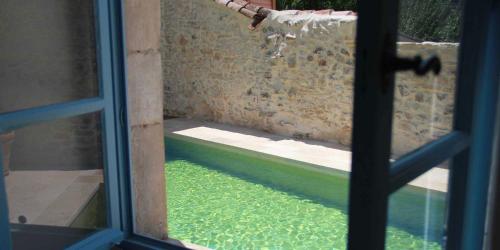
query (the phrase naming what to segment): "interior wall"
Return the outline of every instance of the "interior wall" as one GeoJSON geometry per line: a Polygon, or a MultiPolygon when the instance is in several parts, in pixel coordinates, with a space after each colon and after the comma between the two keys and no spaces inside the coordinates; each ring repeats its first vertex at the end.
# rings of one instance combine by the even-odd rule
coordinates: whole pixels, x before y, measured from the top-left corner
{"type": "MultiPolygon", "coordinates": [[[[87,0],[4,0],[0,9],[0,112],[7,112],[98,96],[98,85],[96,69],[96,51],[95,47],[93,1],[87,0]]],[[[15,170],[20,169],[44,170],[51,169],[90,169],[101,168],[101,143],[99,114],[79,117],[31,126],[16,130],[11,159],[11,168],[15,170]]]]}

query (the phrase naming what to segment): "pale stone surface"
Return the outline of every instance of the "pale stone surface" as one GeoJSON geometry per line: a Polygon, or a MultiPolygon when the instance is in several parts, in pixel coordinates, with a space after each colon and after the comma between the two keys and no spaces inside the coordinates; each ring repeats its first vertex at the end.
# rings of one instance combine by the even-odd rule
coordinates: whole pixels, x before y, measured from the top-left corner
{"type": "Polygon", "coordinates": [[[152,124],[161,123],[163,120],[163,98],[162,91],[161,58],[159,52],[147,51],[143,53],[128,54],[128,70],[129,110],[130,114],[129,118],[131,126],[135,126],[143,124],[152,124]]]}
{"type": "MultiPolygon", "coordinates": [[[[82,182],[77,180],[70,185],[49,207],[45,209],[42,213],[34,222],[34,224],[45,225],[53,225],[57,226],[60,222],[64,221],[67,223],[63,226],[69,226],[85,207],[93,196],[98,190],[99,186],[99,182],[82,182]]],[[[102,213],[106,213],[106,211],[101,211],[102,213]]]]}
{"type": "MultiPolygon", "coordinates": [[[[354,58],[356,18],[352,16],[334,16],[306,15],[302,17],[292,17],[274,12],[254,31],[248,30],[249,19],[210,0],[163,0],[162,5],[162,47],[163,81],[165,86],[164,111],[167,116],[193,118],[248,127],[301,139],[312,139],[350,145],[352,129],[354,58]]],[[[397,75],[396,90],[393,154],[400,155],[448,132],[451,126],[453,105],[457,44],[416,43],[400,43],[399,48],[402,55],[413,56],[417,53],[434,51],[443,59],[443,70],[438,78],[428,76],[420,78],[411,73],[402,73],[397,75]]]]}
{"type": "Polygon", "coordinates": [[[160,0],[125,0],[125,11],[126,19],[125,17],[127,31],[126,33],[127,49],[129,52],[133,52],[149,50],[158,50],[160,38],[160,0]]]}
{"type": "MultiPolygon", "coordinates": [[[[315,167],[329,169],[333,169],[350,172],[351,164],[351,152],[344,146],[332,143],[309,140],[300,140],[268,133],[253,129],[238,126],[193,120],[180,118],[169,119],[164,122],[165,134],[172,134],[184,136],[240,148],[311,164],[315,167]]],[[[410,183],[410,185],[439,191],[446,192],[448,180],[448,169],[434,168],[410,183]]]]}
{"type": "Polygon", "coordinates": [[[232,146],[238,147],[258,152],[309,163],[320,166],[346,171],[350,171],[351,154],[348,148],[344,146],[332,143],[308,140],[300,140],[243,127],[224,124],[213,123],[180,118],[170,119],[164,121],[165,133],[172,133],[232,146]]]}
{"type": "Polygon", "coordinates": [[[165,239],[167,223],[164,166],[165,159],[164,154],[163,125],[161,124],[148,125],[143,127],[132,127],[131,134],[131,145],[133,149],[132,160],[133,170],[132,174],[134,183],[133,190],[133,196],[135,203],[135,218],[136,222],[135,227],[136,232],[140,234],[151,236],[158,239],[165,239]]]}
{"type": "Polygon", "coordinates": [[[6,186],[8,198],[9,212],[9,220],[13,223],[18,223],[18,216],[24,216],[27,220],[27,224],[61,226],[69,226],[70,224],[88,203],[98,189],[100,183],[102,183],[102,170],[86,170],[84,171],[12,171],[6,178],[6,186]]]}
{"type": "Polygon", "coordinates": [[[132,125],[131,136],[132,177],[134,194],[135,232],[139,234],[159,239],[165,239],[167,235],[165,180],[164,169],[163,121],[162,117],[163,89],[159,49],[160,39],[160,0],[125,0],[127,47],[128,54],[127,63],[129,72],[128,76],[129,116],[132,125]]]}

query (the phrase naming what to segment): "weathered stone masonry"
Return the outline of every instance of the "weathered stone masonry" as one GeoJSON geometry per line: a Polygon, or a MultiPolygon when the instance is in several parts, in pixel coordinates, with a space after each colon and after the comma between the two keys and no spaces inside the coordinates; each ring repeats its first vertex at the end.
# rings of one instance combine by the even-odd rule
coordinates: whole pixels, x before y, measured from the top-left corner
{"type": "MultiPolygon", "coordinates": [[[[356,17],[319,15],[315,14],[287,15],[292,12],[274,12],[260,24],[259,28],[254,31],[248,29],[249,19],[210,0],[162,0],[162,46],[163,79],[165,87],[164,115],[208,120],[256,128],[271,132],[295,137],[331,141],[349,145],[352,129],[352,120],[355,32],[356,17]]],[[[414,76],[412,72],[397,74],[393,152],[399,155],[449,131],[452,118],[456,56],[457,44],[415,43],[399,43],[400,55],[412,56],[419,54],[437,53],[443,62],[443,71],[439,77],[428,76],[421,78],[414,76]]]]}

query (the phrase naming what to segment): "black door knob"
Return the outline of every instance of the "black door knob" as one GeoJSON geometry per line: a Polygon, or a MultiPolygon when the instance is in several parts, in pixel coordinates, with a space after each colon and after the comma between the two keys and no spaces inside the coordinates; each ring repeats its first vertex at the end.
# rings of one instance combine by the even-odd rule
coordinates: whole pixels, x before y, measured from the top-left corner
{"type": "Polygon", "coordinates": [[[387,56],[388,60],[386,60],[385,64],[385,68],[392,72],[412,70],[418,75],[424,75],[431,71],[436,75],[440,74],[441,68],[441,64],[440,59],[435,55],[433,55],[428,58],[423,60],[421,56],[416,56],[413,58],[403,58],[395,56],[387,56]]]}

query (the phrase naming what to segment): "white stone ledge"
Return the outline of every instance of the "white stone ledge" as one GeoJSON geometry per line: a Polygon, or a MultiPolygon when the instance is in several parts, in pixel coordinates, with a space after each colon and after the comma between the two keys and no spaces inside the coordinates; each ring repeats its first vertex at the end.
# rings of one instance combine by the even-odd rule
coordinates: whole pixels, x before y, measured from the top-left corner
{"type": "Polygon", "coordinates": [[[282,10],[280,11],[271,11],[267,18],[271,20],[279,23],[283,23],[291,25],[300,25],[305,23],[314,22],[329,22],[333,21],[348,22],[356,22],[357,17],[353,15],[333,15],[313,13],[305,13],[296,14],[297,10],[282,10]]]}
{"type": "MultiPolygon", "coordinates": [[[[299,140],[243,127],[181,118],[169,119],[164,121],[165,134],[175,134],[244,149],[284,158],[316,165],[347,172],[350,172],[351,162],[351,153],[347,147],[332,143],[309,140],[299,140]]],[[[428,172],[410,183],[410,185],[442,192],[446,192],[448,181],[448,169],[434,168],[428,172]]]]}

